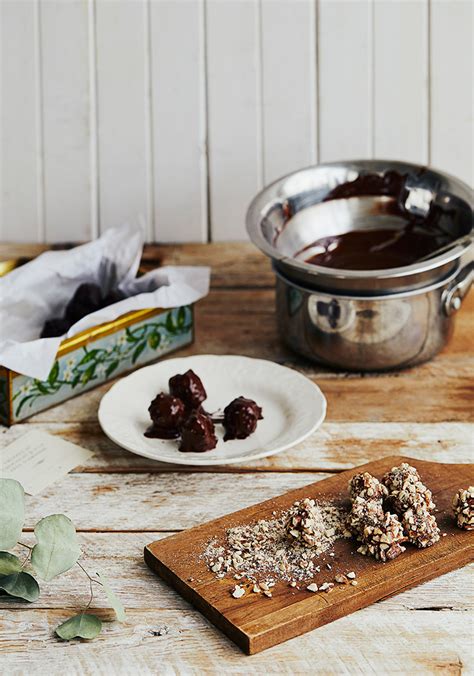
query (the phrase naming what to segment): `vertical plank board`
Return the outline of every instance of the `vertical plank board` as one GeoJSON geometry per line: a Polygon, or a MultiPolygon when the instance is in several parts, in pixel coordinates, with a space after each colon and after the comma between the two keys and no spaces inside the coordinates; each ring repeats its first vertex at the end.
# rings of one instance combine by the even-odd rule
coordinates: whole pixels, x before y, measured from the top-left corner
{"type": "Polygon", "coordinates": [[[316,161],[316,64],[315,41],[316,21],[314,0],[262,0],[262,54],[263,156],[263,177],[265,185],[291,171],[310,165],[316,161]]]}
{"type": "Polygon", "coordinates": [[[208,0],[206,16],[207,22],[207,69],[208,91],[209,143],[210,205],[212,240],[233,240],[246,239],[245,216],[247,206],[262,184],[261,103],[259,52],[259,7],[256,0],[208,0]]]}
{"type": "Polygon", "coordinates": [[[421,163],[428,163],[428,138],[429,134],[428,113],[428,74],[429,70],[428,57],[428,0],[411,0],[407,2],[395,2],[391,0],[378,0],[374,5],[374,151],[376,157],[405,160],[421,163]]]}
{"type": "Polygon", "coordinates": [[[431,164],[435,167],[453,174],[474,186],[474,144],[473,140],[474,120],[474,55],[473,22],[474,5],[471,0],[434,0],[431,6],[431,164]]]}
{"type": "Polygon", "coordinates": [[[47,241],[82,240],[90,237],[90,191],[89,92],[88,25],[87,4],[81,0],[48,0],[40,3],[42,63],[44,145],[45,219],[47,241]]]}
{"type": "Polygon", "coordinates": [[[0,3],[1,87],[1,138],[0,142],[1,156],[0,239],[7,241],[42,241],[42,219],[41,142],[40,97],[38,77],[38,25],[37,3],[33,0],[5,0],[0,3]]]}
{"type": "Polygon", "coordinates": [[[147,4],[142,0],[98,0],[96,6],[98,136],[99,140],[98,158],[100,221],[100,231],[129,222],[143,222],[148,236],[152,233],[151,214],[151,180],[149,122],[149,86],[147,71],[148,47],[147,4]]]}
{"type": "Polygon", "coordinates": [[[364,158],[371,157],[373,153],[372,120],[372,0],[320,0],[319,6],[318,29],[319,46],[318,50],[319,76],[319,140],[321,161],[364,158]]]}
{"type": "Polygon", "coordinates": [[[207,181],[204,20],[204,0],[160,0],[151,3],[151,66],[155,215],[155,239],[162,242],[190,241],[197,242],[207,241],[207,181]]]}

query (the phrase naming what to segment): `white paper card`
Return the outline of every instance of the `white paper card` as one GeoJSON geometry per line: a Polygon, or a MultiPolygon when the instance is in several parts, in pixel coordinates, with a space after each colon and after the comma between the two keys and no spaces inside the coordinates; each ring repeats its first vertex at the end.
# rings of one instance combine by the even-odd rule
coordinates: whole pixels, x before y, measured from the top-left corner
{"type": "Polygon", "coordinates": [[[4,448],[0,448],[0,477],[14,479],[21,483],[26,493],[34,496],[60,479],[77,466],[82,464],[94,454],[90,451],[53,435],[38,431],[30,431],[4,448]]]}

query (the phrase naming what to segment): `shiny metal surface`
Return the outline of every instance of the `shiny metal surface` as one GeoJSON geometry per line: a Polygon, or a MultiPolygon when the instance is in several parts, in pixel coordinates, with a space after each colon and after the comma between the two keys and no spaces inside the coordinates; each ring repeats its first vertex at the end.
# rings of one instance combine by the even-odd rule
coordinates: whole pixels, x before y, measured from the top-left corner
{"type": "Polygon", "coordinates": [[[378,371],[410,367],[430,359],[444,347],[452,332],[454,321],[451,302],[447,300],[446,294],[457,288],[457,283],[465,281],[467,268],[451,274],[449,278],[420,290],[415,290],[391,295],[353,296],[314,290],[303,287],[277,273],[276,300],[278,328],[283,342],[292,349],[311,360],[333,367],[358,371],[378,371]]]}
{"type": "Polygon", "coordinates": [[[465,266],[449,285],[444,290],[442,298],[444,312],[448,316],[460,309],[464,297],[466,296],[474,282],[474,262],[471,262],[465,266]]]}
{"type": "Polygon", "coordinates": [[[276,269],[286,277],[307,287],[329,291],[366,294],[395,292],[423,287],[448,276],[456,267],[461,256],[472,255],[473,217],[473,194],[469,187],[454,177],[416,165],[392,161],[365,160],[323,164],[298,171],[276,181],[257,195],[249,207],[247,215],[247,227],[251,240],[273,260],[276,269]],[[457,245],[424,261],[402,267],[368,271],[336,269],[305,263],[303,259],[311,256],[311,244],[322,237],[340,234],[351,230],[402,225],[400,217],[391,214],[387,200],[394,199],[386,196],[360,196],[322,202],[327,194],[339,184],[350,182],[365,174],[384,174],[388,171],[395,171],[405,176],[405,187],[408,195],[404,205],[406,210],[417,215],[425,215],[433,208],[451,212],[452,239],[463,238],[457,245]]]}

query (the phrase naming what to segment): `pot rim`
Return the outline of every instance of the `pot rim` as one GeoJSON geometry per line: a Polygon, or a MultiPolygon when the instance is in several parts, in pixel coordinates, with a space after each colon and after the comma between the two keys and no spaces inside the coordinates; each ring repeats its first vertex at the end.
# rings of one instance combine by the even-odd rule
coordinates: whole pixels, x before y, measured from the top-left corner
{"type": "Polygon", "coordinates": [[[357,270],[334,268],[306,263],[281,253],[263,237],[261,226],[262,221],[273,207],[292,195],[285,194],[280,190],[289,179],[323,168],[336,168],[360,170],[385,171],[393,169],[408,171],[425,169],[427,173],[455,189],[455,194],[461,197],[473,211],[474,193],[466,183],[451,175],[423,165],[399,161],[378,159],[376,160],[352,160],[321,163],[291,172],[274,181],[259,192],[250,203],[246,216],[246,228],[252,242],[264,253],[273,260],[311,277],[321,276],[349,281],[368,280],[401,280],[405,277],[431,272],[456,260],[473,247],[474,221],[470,230],[471,241],[456,246],[452,249],[425,261],[395,268],[371,270],[357,270]]]}
{"type": "Polygon", "coordinates": [[[336,289],[332,291],[326,288],[311,288],[293,280],[287,277],[272,264],[273,271],[278,278],[287,285],[309,294],[315,294],[322,296],[347,300],[358,300],[373,301],[394,300],[424,294],[449,285],[454,282],[463,270],[465,266],[458,265],[455,270],[443,278],[426,286],[383,294],[378,293],[374,294],[366,294],[341,292],[336,289]]]}

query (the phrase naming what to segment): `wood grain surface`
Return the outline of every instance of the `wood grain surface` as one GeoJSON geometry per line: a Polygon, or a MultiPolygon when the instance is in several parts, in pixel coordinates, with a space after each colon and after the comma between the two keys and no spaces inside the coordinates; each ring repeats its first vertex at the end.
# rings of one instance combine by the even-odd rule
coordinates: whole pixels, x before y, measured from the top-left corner
{"type": "MultiPolygon", "coordinates": [[[[162,465],[124,452],[102,434],[97,422],[97,405],[110,383],[8,429],[0,427],[0,446],[4,446],[31,429],[46,431],[94,450],[94,458],[43,493],[27,499],[28,531],[35,520],[52,512],[65,512],[77,524],[87,568],[109,571],[109,580],[129,611],[127,624],[106,623],[103,635],[94,642],[59,643],[53,629],[88,599],[87,579],[76,569],[43,588],[39,602],[26,606],[0,597],[0,674],[134,674],[216,674],[309,673],[328,674],[405,672],[459,674],[474,670],[472,650],[472,566],[455,571],[249,658],[160,580],[143,563],[142,548],[151,541],[305,485],[345,469],[389,455],[407,455],[417,459],[453,463],[472,462],[474,397],[472,341],[474,293],[464,300],[450,345],[433,361],[411,370],[374,376],[331,371],[303,361],[279,344],[273,313],[273,275],[266,259],[248,244],[215,244],[210,245],[148,246],[142,261],[147,269],[163,264],[203,264],[212,266],[212,288],[208,297],[196,305],[197,328],[196,343],[183,353],[234,353],[271,359],[300,370],[319,384],[328,399],[328,418],[316,435],[284,454],[242,465],[199,472],[190,468],[162,465]]],[[[40,245],[0,245],[0,259],[36,255],[45,248],[40,245]]],[[[112,619],[104,599],[98,597],[93,605],[104,619],[112,619]]]]}

